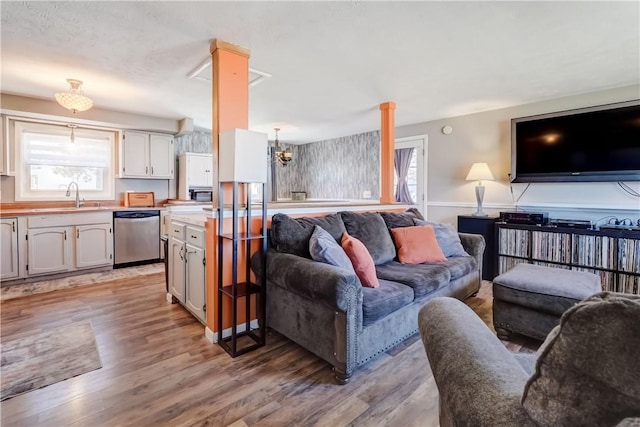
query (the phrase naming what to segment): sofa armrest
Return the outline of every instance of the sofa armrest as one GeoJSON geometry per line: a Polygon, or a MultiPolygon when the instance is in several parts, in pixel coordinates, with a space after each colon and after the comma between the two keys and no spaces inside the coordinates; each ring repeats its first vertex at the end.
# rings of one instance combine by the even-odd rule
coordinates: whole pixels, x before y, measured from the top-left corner
{"type": "Polygon", "coordinates": [[[468,306],[454,298],[440,297],[428,301],[419,312],[418,319],[420,332],[431,369],[440,394],[441,412],[452,419],[448,420],[453,425],[494,426],[526,426],[535,425],[525,412],[520,402],[528,375],[515,358],[483,322],[468,306]]]}
{"type": "Polygon", "coordinates": [[[476,259],[478,265],[478,269],[480,274],[480,278],[482,278],[483,255],[485,250],[486,245],[485,240],[483,236],[478,234],[464,233],[458,233],[463,247],[465,251],[476,259]]]}
{"type": "Polygon", "coordinates": [[[315,261],[302,257],[290,254],[281,253],[270,249],[267,253],[267,261],[266,276],[268,281],[308,299],[318,301],[332,308],[346,313],[350,307],[351,309],[362,306],[362,287],[356,275],[348,271],[332,265],[315,261]]]}

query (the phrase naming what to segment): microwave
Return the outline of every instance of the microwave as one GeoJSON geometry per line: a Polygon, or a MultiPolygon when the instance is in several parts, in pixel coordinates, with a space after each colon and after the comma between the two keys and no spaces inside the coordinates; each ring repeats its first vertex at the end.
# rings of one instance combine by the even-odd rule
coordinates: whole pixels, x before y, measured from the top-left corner
{"type": "Polygon", "coordinates": [[[210,202],[212,201],[213,193],[211,189],[190,189],[189,192],[189,196],[190,200],[196,201],[199,202],[210,202]]]}

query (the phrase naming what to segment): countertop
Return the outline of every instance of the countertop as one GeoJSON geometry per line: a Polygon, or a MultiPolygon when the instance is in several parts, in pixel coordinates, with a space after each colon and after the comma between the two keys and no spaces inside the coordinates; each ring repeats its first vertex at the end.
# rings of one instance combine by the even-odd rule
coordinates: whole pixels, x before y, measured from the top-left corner
{"type": "MultiPolygon", "coordinates": [[[[217,212],[208,204],[195,206],[191,205],[182,206],[177,205],[162,207],[158,206],[152,207],[99,206],[67,207],[19,208],[5,208],[0,205],[0,217],[23,216],[58,214],[73,214],[95,212],[133,211],[138,210],[165,210],[171,213],[172,218],[179,219],[184,222],[195,221],[194,225],[202,226],[208,218],[217,218],[217,212]]],[[[284,201],[267,203],[267,215],[271,216],[277,213],[283,213],[292,215],[316,213],[332,213],[342,211],[372,211],[398,209],[406,209],[415,206],[406,204],[382,204],[375,201],[341,201],[319,200],[308,200],[304,201],[284,201]]],[[[262,208],[261,204],[254,204],[251,208],[251,215],[255,217],[261,215],[262,208]]],[[[239,209],[240,216],[244,216],[247,212],[244,206],[239,209]]],[[[225,217],[231,216],[230,207],[225,207],[225,217]]]]}
{"type": "Polygon", "coordinates": [[[25,216],[49,214],[72,214],[94,212],[134,211],[147,210],[164,210],[164,207],[135,207],[113,206],[90,206],[86,207],[84,206],[79,208],[71,207],[56,207],[34,208],[8,208],[0,207],[0,217],[19,216],[25,216]]]}

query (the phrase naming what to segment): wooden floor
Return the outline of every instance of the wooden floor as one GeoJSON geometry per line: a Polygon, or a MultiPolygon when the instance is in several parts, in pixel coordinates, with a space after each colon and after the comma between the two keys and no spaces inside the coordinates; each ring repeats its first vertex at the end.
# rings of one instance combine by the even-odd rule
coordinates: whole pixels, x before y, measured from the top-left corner
{"type": "MultiPolygon", "coordinates": [[[[328,364],[274,332],[268,333],[267,346],[235,359],[204,338],[202,325],[179,305],[166,303],[163,274],[153,274],[89,287],[64,290],[6,301],[1,304],[1,339],[6,340],[77,322],[91,321],[103,368],[3,401],[0,406],[2,426],[75,425],[79,426],[116,425],[156,426],[161,425],[263,426],[304,425],[338,426],[342,425],[437,426],[437,391],[419,336],[415,336],[356,371],[349,385],[336,385],[328,364]]],[[[490,323],[490,293],[486,282],[479,296],[468,300],[469,305],[490,323]]],[[[511,351],[520,351],[522,343],[509,343],[511,351]]]]}

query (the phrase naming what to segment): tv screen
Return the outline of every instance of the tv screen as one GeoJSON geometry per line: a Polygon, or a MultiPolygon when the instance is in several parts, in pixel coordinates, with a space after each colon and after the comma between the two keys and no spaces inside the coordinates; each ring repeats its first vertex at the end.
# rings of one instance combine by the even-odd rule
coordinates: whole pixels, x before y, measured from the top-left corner
{"type": "Polygon", "coordinates": [[[512,173],[510,178],[514,182],[611,181],[640,181],[640,100],[621,103],[514,119],[511,120],[512,173]]]}

